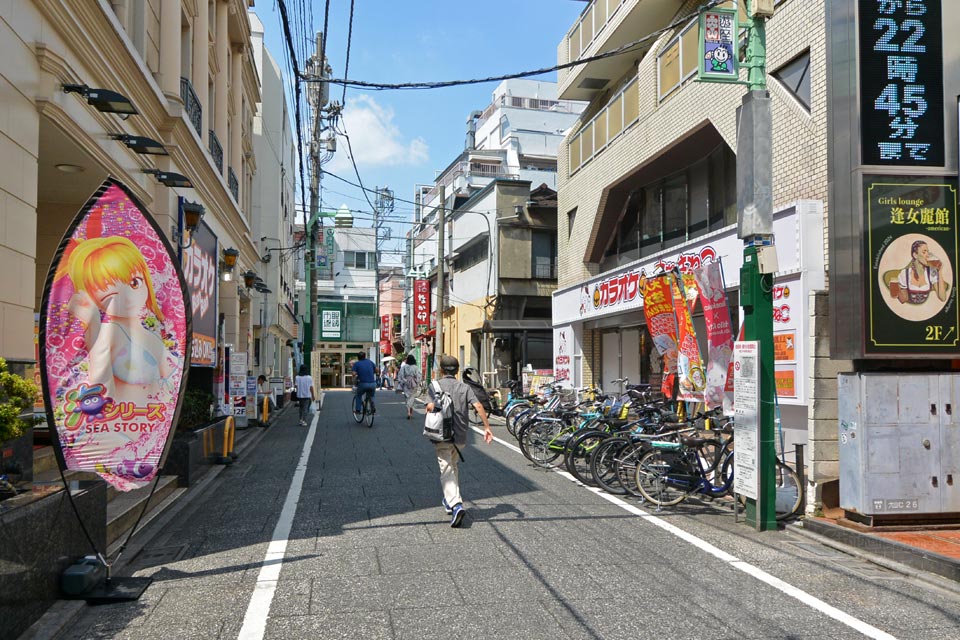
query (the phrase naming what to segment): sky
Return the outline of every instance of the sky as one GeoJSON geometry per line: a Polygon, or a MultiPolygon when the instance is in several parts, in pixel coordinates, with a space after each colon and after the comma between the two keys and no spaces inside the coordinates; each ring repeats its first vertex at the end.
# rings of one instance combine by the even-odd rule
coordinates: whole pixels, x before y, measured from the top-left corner
{"type": "MultiPolygon", "coordinates": [[[[586,5],[582,0],[355,0],[348,79],[388,83],[481,78],[556,65],[558,44],[586,5]]],[[[366,91],[350,88],[346,93],[343,121],[350,138],[362,183],[368,188],[389,187],[398,199],[414,200],[415,185],[429,183],[463,151],[467,115],[490,104],[496,82],[459,87],[411,91],[366,91]]],[[[300,66],[313,50],[314,32],[323,30],[325,0],[285,0],[300,66]]],[[[330,0],[327,54],[335,78],[343,78],[348,35],[350,0],[330,0]]],[[[266,47],[284,69],[287,57],[277,0],[257,0],[254,8],[264,25],[266,47]]],[[[325,175],[322,186],[322,205],[326,212],[346,203],[350,209],[371,211],[360,189],[325,175]]],[[[402,237],[413,217],[413,205],[397,200],[390,228],[395,239],[384,244],[383,263],[398,261],[402,237]]],[[[354,183],[358,182],[343,139],[333,159],[323,168],[354,183]]],[[[331,100],[343,101],[342,87],[331,85],[331,100]]],[[[355,226],[372,226],[372,220],[357,212],[355,226]]],[[[555,72],[539,79],[557,81],[555,72]]]]}

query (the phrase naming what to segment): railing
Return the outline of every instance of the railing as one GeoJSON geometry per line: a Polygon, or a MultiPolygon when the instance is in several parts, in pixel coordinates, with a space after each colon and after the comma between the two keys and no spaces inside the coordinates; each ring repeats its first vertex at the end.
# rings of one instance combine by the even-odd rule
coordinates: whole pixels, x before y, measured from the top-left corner
{"type": "Polygon", "coordinates": [[[536,279],[557,279],[557,262],[552,260],[537,260],[534,265],[534,272],[533,277],[536,279]]]}
{"type": "Polygon", "coordinates": [[[220,141],[213,130],[208,130],[209,138],[209,150],[215,165],[219,172],[222,176],[223,170],[223,150],[220,141]]]}
{"type": "Polygon", "coordinates": [[[195,131],[202,139],[202,108],[199,100],[188,78],[180,77],[180,92],[184,105],[185,110],[189,120],[192,124],[195,131]]]}
{"type": "Polygon", "coordinates": [[[626,0],[594,0],[583,12],[577,22],[569,33],[569,60],[574,61],[580,58],[586,50],[626,0]]]}
{"type": "Polygon", "coordinates": [[[465,161],[461,161],[452,167],[443,175],[427,193],[423,201],[425,204],[430,203],[438,196],[441,185],[446,187],[453,183],[456,179],[463,176],[492,177],[519,179],[519,174],[510,172],[502,165],[498,165],[465,161]]]}
{"type": "Polygon", "coordinates": [[[232,167],[228,168],[228,185],[231,192],[235,201],[239,204],[239,186],[237,177],[232,167]]]}
{"type": "Polygon", "coordinates": [[[569,171],[571,175],[608,145],[639,119],[639,99],[637,82],[635,78],[613,97],[604,108],[600,111],[574,135],[570,137],[568,145],[569,161],[569,171]]]}
{"type": "Polygon", "coordinates": [[[575,101],[561,100],[548,100],[535,98],[517,97],[501,95],[484,110],[478,121],[477,128],[491,117],[494,112],[502,106],[506,106],[531,110],[548,111],[559,113],[575,113],[581,108],[582,104],[575,101]]]}

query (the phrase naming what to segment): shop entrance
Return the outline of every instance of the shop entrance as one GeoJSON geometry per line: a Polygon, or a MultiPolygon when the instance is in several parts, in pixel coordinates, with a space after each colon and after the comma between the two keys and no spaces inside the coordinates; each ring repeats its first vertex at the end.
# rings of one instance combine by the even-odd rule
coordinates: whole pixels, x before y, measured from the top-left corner
{"type": "Polygon", "coordinates": [[[613,384],[613,380],[627,378],[630,384],[651,383],[653,378],[659,383],[660,367],[659,358],[651,359],[652,342],[645,326],[638,326],[604,331],[601,335],[602,378],[600,382],[603,389],[609,392],[618,392],[623,390],[622,386],[613,384]]]}

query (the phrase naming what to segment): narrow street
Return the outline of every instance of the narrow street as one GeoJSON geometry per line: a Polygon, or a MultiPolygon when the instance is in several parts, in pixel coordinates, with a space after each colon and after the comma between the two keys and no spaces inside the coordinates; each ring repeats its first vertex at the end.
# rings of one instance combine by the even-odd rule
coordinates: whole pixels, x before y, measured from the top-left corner
{"type": "MultiPolygon", "coordinates": [[[[606,499],[558,474],[534,468],[514,449],[501,443],[468,445],[461,468],[461,485],[469,512],[462,529],[451,529],[440,503],[438,472],[431,445],[420,435],[422,416],[406,421],[400,395],[378,392],[378,414],[372,429],[352,422],[348,391],[330,392],[314,426],[299,427],[293,410],[271,427],[259,445],[222,474],[156,535],[123,572],[155,578],[143,598],[135,603],[87,608],[68,638],[388,638],[425,640],[433,638],[785,638],[848,639],[864,637],[943,640],[960,637],[960,599],[788,532],[754,533],[726,511],[695,503],[651,514],[640,503],[606,499]],[[288,537],[280,514],[293,484],[296,497],[298,463],[306,446],[310,451],[288,537]],[[263,562],[277,533],[273,551],[283,550],[278,580],[268,580],[280,561],[263,562]]],[[[512,441],[502,426],[493,428],[499,439],[512,441]]]]}

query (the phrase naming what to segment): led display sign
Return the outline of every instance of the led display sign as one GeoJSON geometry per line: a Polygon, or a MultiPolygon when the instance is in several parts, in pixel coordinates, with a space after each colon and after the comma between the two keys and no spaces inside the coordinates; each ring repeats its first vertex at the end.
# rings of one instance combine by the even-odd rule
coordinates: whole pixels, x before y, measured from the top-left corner
{"type": "Polygon", "coordinates": [[[858,4],[861,143],[862,164],[892,166],[943,166],[945,157],[943,87],[942,19],[941,0],[860,0],[858,4]]]}

